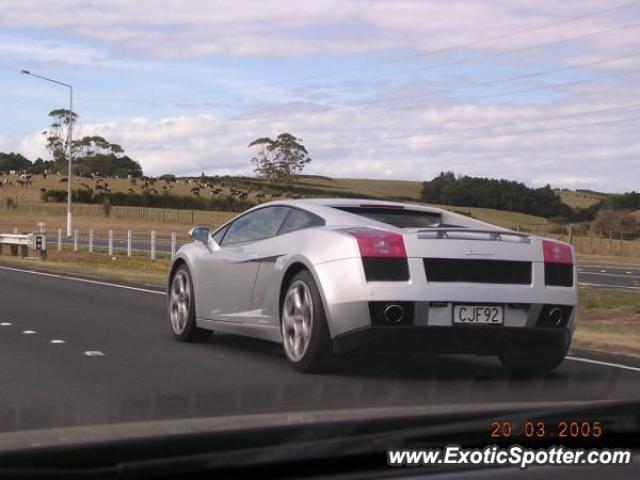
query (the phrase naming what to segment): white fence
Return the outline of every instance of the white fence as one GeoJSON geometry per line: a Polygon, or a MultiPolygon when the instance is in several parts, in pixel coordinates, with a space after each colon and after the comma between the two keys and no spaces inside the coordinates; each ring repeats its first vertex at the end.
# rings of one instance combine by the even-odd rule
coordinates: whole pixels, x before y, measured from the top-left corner
{"type": "Polygon", "coordinates": [[[62,229],[58,229],[56,243],[58,252],[66,246],[71,247],[74,252],[85,251],[92,253],[106,252],[109,256],[113,256],[115,251],[120,251],[131,257],[136,253],[146,252],[151,260],[156,260],[163,254],[170,256],[171,260],[175,259],[175,254],[179,246],[177,233],[173,232],[169,236],[159,239],[156,231],[152,230],[145,234],[134,235],[133,230],[127,230],[116,236],[113,229],[108,230],[107,235],[103,237],[97,236],[93,229],[83,232],[75,229],[72,238],[67,238],[63,233],[62,229]]]}
{"type": "MultiPolygon", "coordinates": [[[[172,261],[180,245],[190,241],[186,235],[179,236],[175,231],[169,234],[159,235],[155,229],[147,232],[134,231],[129,229],[116,232],[112,229],[98,233],[93,229],[85,230],[75,229],[70,237],[66,236],[64,230],[59,228],[48,236],[49,247],[54,248],[58,251],[67,250],[74,252],[86,252],[98,254],[106,254],[113,256],[118,254],[130,257],[143,254],[152,260],[171,258],[172,261]]],[[[13,228],[14,234],[0,234],[0,249],[2,244],[1,238],[18,237],[26,239],[27,235],[17,235],[18,228],[13,228]]],[[[46,233],[46,225],[39,223],[39,228],[46,248],[47,238],[46,233]]],[[[18,252],[24,253],[23,249],[18,252]]]]}

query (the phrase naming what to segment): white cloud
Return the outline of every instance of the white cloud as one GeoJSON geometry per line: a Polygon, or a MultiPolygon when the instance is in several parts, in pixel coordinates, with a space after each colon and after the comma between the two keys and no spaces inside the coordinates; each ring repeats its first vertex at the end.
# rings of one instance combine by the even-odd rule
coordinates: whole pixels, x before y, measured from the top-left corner
{"type": "MultiPolygon", "coordinates": [[[[508,72],[536,64],[536,71],[633,54],[638,28],[621,29],[597,36],[590,34],[631,24],[640,6],[589,17],[497,41],[482,40],[614,7],[609,1],[573,0],[541,5],[539,0],[496,0],[491,2],[400,0],[393,1],[299,0],[211,0],[112,1],[107,6],[82,0],[43,3],[32,0],[5,0],[0,15],[0,27],[44,29],[70,41],[56,44],[24,37],[0,36],[0,56],[21,56],[45,63],[67,58],[79,65],[115,66],[155,61],[161,68],[198,68],[184,60],[214,56],[232,57],[233,62],[210,63],[175,88],[176,96],[154,99],[161,105],[173,102],[172,112],[184,111],[191,100],[197,105],[199,90],[190,91],[193,78],[213,78],[217,87],[244,99],[242,106],[235,106],[233,121],[211,113],[152,117],[148,110],[141,116],[130,107],[120,120],[96,121],[79,126],[77,134],[100,134],[124,146],[128,154],[141,162],[146,173],[251,173],[249,143],[254,137],[289,131],[303,138],[314,159],[309,172],[337,176],[425,179],[447,169],[466,174],[513,178],[535,184],[626,190],[636,188],[640,179],[637,163],[640,146],[637,135],[638,121],[565,130],[565,125],[632,118],[633,110],[562,119],[447,135],[446,131],[603,109],[638,102],[637,76],[583,83],[510,99],[497,98],[479,103],[481,92],[493,92],[492,87],[482,87],[484,69],[473,70],[478,79],[465,72],[450,72],[432,78],[419,69],[461,58],[448,50],[436,55],[425,54],[456,45],[474,43],[463,51],[471,57],[581,36],[582,40],[490,59],[508,72]],[[260,87],[254,79],[261,78],[260,68],[238,57],[261,57],[257,66],[281,56],[307,60],[314,54],[335,54],[349,60],[354,53],[370,53],[383,60],[411,56],[412,73],[395,77],[364,69],[351,76],[260,87]],[[472,86],[467,96],[425,95],[433,90],[472,86]],[[414,97],[397,101],[392,98],[405,95],[414,97]],[[550,131],[532,133],[536,128],[550,131]]],[[[594,79],[594,75],[627,74],[640,67],[640,55],[570,71],[556,77],[544,76],[501,86],[502,91],[526,89],[579,78],[594,79]]],[[[44,154],[39,132],[13,143],[31,159],[44,154]]],[[[149,96],[154,94],[154,81],[147,79],[149,96]]],[[[384,70],[395,74],[396,65],[390,62],[384,70]]],[[[84,118],[104,118],[98,111],[84,118]]],[[[271,71],[282,64],[266,64],[271,71]]]]}
{"type": "MultiPolygon", "coordinates": [[[[574,0],[554,3],[541,8],[539,2],[530,0],[516,2],[498,1],[493,2],[401,0],[382,2],[378,1],[312,0],[301,2],[297,0],[196,0],[188,2],[181,0],[163,0],[113,1],[105,4],[74,0],[44,3],[37,0],[4,0],[0,24],[9,27],[50,28],[82,38],[101,42],[128,56],[165,58],[187,58],[220,54],[231,56],[297,56],[318,53],[347,54],[397,49],[425,52],[503,35],[518,30],[532,29],[546,24],[613,7],[609,2],[574,0]]],[[[503,41],[478,43],[475,49],[501,50],[537,42],[552,41],[609,27],[633,10],[629,8],[546,29],[541,29],[503,41]]],[[[611,52],[618,36],[611,34],[605,37],[588,41],[587,46],[595,42],[611,52]]],[[[633,40],[632,30],[625,35],[633,40]]]]}
{"type": "MultiPolygon", "coordinates": [[[[78,129],[77,135],[100,134],[123,146],[128,154],[141,163],[145,172],[154,175],[170,172],[181,174],[197,174],[204,171],[210,174],[251,174],[249,142],[257,136],[277,134],[289,130],[303,138],[314,160],[308,173],[342,177],[428,179],[444,170],[473,175],[515,179],[535,185],[546,184],[578,188],[589,186],[609,190],[632,190],[640,181],[640,172],[636,160],[640,154],[640,142],[635,134],[640,122],[617,122],[633,116],[634,111],[611,111],[589,116],[560,118],[505,127],[436,135],[423,135],[424,131],[457,130],[512,121],[522,121],[616,107],[616,103],[590,105],[574,104],[557,107],[468,106],[426,108],[420,113],[425,122],[416,125],[411,117],[391,116],[381,128],[380,120],[351,113],[298,114],[282,117],[276,122],[260,127],[250,120],[229,122],[212,115],[185,116],[156,120],[143,118],[84,125],[78,129]],[[565,128],[577,124],[586,125],[582,128],[565,128]]],[[[41,154],[43,139],[34,133],[23,140],[18,150],[32,158],[41,154]]]]}
{"type": "Polygon", "coordinates": [[[45,147],[45,138],[41,132],[29,134],[23,137],[14,148],[10,150],[15,150],[21,153],[30,160],[34,160],[39,157],[45,159],[49,157],[49,155],[45,147]]]}

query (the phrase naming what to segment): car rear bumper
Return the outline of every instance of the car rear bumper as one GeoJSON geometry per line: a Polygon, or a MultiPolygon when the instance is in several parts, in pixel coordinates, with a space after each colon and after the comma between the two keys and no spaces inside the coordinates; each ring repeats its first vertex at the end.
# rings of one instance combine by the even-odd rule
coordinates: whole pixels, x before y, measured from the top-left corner
{"type": "MultiPolygon", "coordinates": [[[[366,281],[361,258],[348,258],[315,265],[314,275],[322,297],[330,333],[332,338],[372,326],[371,303],[412,305],[414,315],[413,326],[452,326],[452,307],[457,304],[480,305],[505,305],[504,327],[526,328],[535,326],[541,310],[546,305],[575,307],[577,300],[577,287],[553,287],[544,284],[544,264],[534,261],[532,281],[529,285],[460,283],[450,282],[428,282],[426,276],[422,258],[409,258],[410,279],[406,281],[366,281]]],[[[574,314],[566,325],[571,331],[574,327],[574,314]]]]}
{"type": "Polygon", "coordinates": [[[439,353],[471,353],[481,355],[493,355],[507,351],[545,352],[568,347],[573,333],[569,328],[530,327],[530,328],[476,325],[465,325],[462,326],[369,326],[336,336],[332,340],[334,353],[342,353],[355,350],[374,351],[415,351],[439,353]]]}

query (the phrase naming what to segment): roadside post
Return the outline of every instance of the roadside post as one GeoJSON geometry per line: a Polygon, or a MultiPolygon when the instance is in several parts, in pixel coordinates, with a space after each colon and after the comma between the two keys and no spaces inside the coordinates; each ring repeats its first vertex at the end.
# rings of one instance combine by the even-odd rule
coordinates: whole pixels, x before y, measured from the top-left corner
{"type": "Polygon", "coordinates": [[[612,247],[613,231],[611,228],[609,231],[609,250],[608,252],[610,256],[612,252],[612,247]]]}
{"type": "Polygon", "coordinates": [[[573,225],[569,225],[569,244],[573,245],[573,225]]]}
{"type": "Polygon", "coordinates": [[[57,243],[57,250],[60,251],[61,251],[62,247],[62,229],[58,228],[57,234],[58,232],[57,243]]]}
{"type": "Polygon", "coordinates": [[[73,244],[74,252],[77,252],[78,250],[78,231],[76,228],[74,231],[74,235],[73,244]]]}
{"type": "Polygon", "coordinates": [[[156,260],[156,231],[152,229],[151,234],[150,255],[152,260],[156,260]]]}
{"type": "Polygon", "coordinates": [[[91,228],[89,231],[89,252],[91,253],[93,252],[93,248],[94,232],[91,228]]]}
{"type": "Polygon", "coordinates": [[[108,254],[109,256],[113,256],[113,231],[111,228],[108,232],[108,254]]]}
{"type": "Polygon", "coordinates": [[[175,259],[176,249],[176,234],[177,233],[173,232],[171,234],[171,259],[172,261],[175,259]]]}
{"type": "Polygon", "coordinates": [[[132,256],[132,232],[131,230],[127,230],[127,256],[130,257],[132,256]]]}
{"type": "Polygon", "coordinates": [[[41,260],[46,260],[47,256],[47,244],[46,229],[40,231],[40,235],[35,235],[33,242],[35,249],[39,256],[41,260]]]}

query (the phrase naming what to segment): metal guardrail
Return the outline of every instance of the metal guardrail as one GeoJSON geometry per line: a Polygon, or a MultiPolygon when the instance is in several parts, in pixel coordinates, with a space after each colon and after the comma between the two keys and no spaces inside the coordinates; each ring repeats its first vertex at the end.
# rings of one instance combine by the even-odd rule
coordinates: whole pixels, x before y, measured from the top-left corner
{"type": "Polygon", "coordinates": [[[47,242],[45,233],[13,234],[8,234],[0,233],[0,254],[2,254],[5,245],[9,245],[11,255],[24,257],[28,256],[28,252],[30,249],[36,251],[39,257],[43,260],[45,260],[47,256],[47,242]]]}

